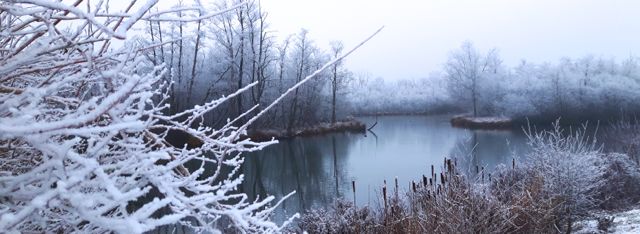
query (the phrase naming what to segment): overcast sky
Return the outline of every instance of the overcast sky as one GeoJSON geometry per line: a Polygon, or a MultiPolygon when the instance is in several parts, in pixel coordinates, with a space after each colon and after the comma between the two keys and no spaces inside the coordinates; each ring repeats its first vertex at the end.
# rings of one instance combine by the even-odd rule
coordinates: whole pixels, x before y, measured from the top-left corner
{"type": "Polygon", "coordinates": [[[344,0],[262,0],[262,6],[268,12],[272,28],[283,36],[299,32],[300,28],[307,28],[317,45],[327,48],[330,40],[342,40],[348,48],[352,46],[382,25],[386,26],[383,32],[349,58],[346,65],[355,72],[366,72],[389,79],[426,77],[433,70],[440,70],[450,51],[459,47],[464,40],[471,40],[482,52],[494,47],[499,49],[501,57],[507,65],[514,65],[523,59],[534,62],[555,61],[564,56],[578,57],[590,54],[597,56],[623,58],[633,55],[640,55],[640,1],[630,0],[525,0],[418,0],[414,1],[344,0]]]}

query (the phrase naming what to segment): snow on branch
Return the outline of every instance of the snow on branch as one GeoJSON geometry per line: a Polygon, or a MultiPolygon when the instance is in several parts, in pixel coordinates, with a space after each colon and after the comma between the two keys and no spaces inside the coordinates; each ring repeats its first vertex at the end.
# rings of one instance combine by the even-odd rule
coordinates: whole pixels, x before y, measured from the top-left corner
{"type": "MultiPolygon", "coordinates": [[[[11,232],[98,232],[141,233],[165,225],[181,224],[197,231],[220,232],[219,228],[231,228],[239,232],[280,232],[297,214],[279,226],[269,219],[277,204],[273,195],[253,202],[237,190],[243,181],[243,176],[239,174],[243,153],[259,150],[278,141],[257,142],[240,138],[257,116],[241,127],[234,126],[235,120],[217,129],[202,125],[199,120],[207,113],[216,112],[219,105],[250,89],[253,83],[231,94],[174,115],[166,115],[169,83],[164,65],[149,65],[140,52],[155,48],[129,39],[121,48],[109,48],[113,40],[127,38],[128,31],[140,20],[165,20],[159,16],[172,12],[197,9],[189,8],[160,10],[153,15],[150,11],[158,1],[150,0],[134,9],[134,1],[119,3],[129,6],[124,13],[110,14],[101,0],[90,11],[80,6],[81,0],[69,6],[59,1],[31,0],[14,0],[1,3],[0,22],[0,135],[0,230],[11,232]],[[164,139],[174,131],[185,132],[192,141],[198,142],[197,146],[172,145],[164,139]]],[[[351,52],[332,61],[285,92],[284,96],[351,52]]],[[[229,10],[214,12],[202,11],[205,18],[221,14],[229,10]]],[[[260,112],[259,116],[280,101],[282,97],[260,112]]]]}
{"type": "Polygon", "coordinates": [[[181,223],[197,230],[215,230],[229,223],[242,232],[275,232],[283,227],[269,221],[273,197],[253,202],[235,191],[244,178],[237,174],[243,152],[260,150],[274,141],[261,143],[231,138],[238,129],[230,125],[215,130],[200,126],[195,128],[192,121],[233,96],[228,96],[182,113],[187,120],[178,120],[164,114],[166,97],[163,91],[168,86],[163,79],[167,71],[163,66],[150,67],[136,54],[148,48],[131,41],[121,48],[94,50],[109,46],[111,38],[124,39],[133,24],[146,17],[157,1],[150,1],[133,11],[121,25],[113,25],[117,20],[99,20],[77,5],[68,5],[55,1],[19,1],[3,3],[3,9],[13,9],[0,14],[2,38],[0,44],[0,199],[0,230],[27,232],[113,232],[140,233],[160,226],[181,223]],[[177,129],[188,132],[202,143],[198,148],[188,149],[168,144],[164,139],[169,131],[177,129]],[[222,166],[210,166],[211,162],[235,169],[231,175],[216,172],[217,177],[203,177],[205,170],[222,170],[222,166]],[[185,162],[201,162],[200,167],[186,168],[185,162]],[[78,18],[63,18],[68,12],[80,18],[85,23],[77,23],[78,18]]]}

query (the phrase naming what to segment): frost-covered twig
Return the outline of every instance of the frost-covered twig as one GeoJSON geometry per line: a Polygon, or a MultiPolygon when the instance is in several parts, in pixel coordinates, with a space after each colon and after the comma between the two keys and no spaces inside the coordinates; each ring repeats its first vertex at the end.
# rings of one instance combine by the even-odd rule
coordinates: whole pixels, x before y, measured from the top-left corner
{"type": "MultiPolygon", "coordinates": [[[[184,115],[188,121],[173,119],[164,115],[166,97],[163,93],[165,70],[162,66],[151,67],[134,55],[147,47],[130,42],[121,49],[95,49],[108,47],[112,38],[124,39],[128,30],[139,20],[145,18],[156,1],[150,1],[133,11],[121,25],[112,19],[97,18],[80,7],[51,1],[14,1],[3,4],[3,8],[13,9],[0,14],[3,21],[0,30],[3,34],[0,63],[0,163],[0,230],[34,232],[114,232],[138,233],[181,222],[198,230],[216,230],[224,221],[245,232],[274,232],[282,228],[268,219],[274,197],[252,202],[235,190],[244,177],[237,175],[242,152],[258,150],[274,142],[259,143],[228,137],[238,129],[230,125],[214,130],[204,127],[195,127],[192,120],[215,109],[216,104],[231,99],[233,95],[221,98],[206,105],[188,110],[184,115]],[[193,149],[172,146],[162,139],[173,129],[185,130],[203,143],[200,147],[193,149]],[[216,178],[201,176],[209,169],[207,162],[217,162],[234,169],[232,173],[216,178]],[[79,18],[63,18],[68,12],[85,21],[70,29],[60,29],[64,23],[79,18]],[[202,161],[200,168],[185,168],[185,162],[202,161]],[[31,30],[44,27],[48,30],[31,30]],[[98,34],[92,27],[102,31],[98,34]]],[[[101,12],[98,4],[94,12],[101,12]]]]}
{"type": "MultiPolygon", "coordinates": [[[[243,181],[240,171],[244,153],[259,150],[278,141],[256,142],[241,138],[250,122],[237,128],[234,120],[217,129],[202,125],[199,120],[207,113],[214,112],[219,105],[250,89],[255,82],[231,94],[173,115],[166,115],[168,97],[165,91],[169,87],[168,72],[163,65],[151,65],[139,54],[160,45],[143,45],[128,39],[121,48],[109,48],[113,40],[127,38],[127,32],[140,20],[177,20],[160,18],[166,13],[190,10],[203,10],[202,19],[224,13],[228,10],[209,13],[198,4],[194,7],[165,9],[155,14],[149,13],[158,0],[151,0],[141,5],[130,3],[123,13],[108,13],[103,2],[98,2],[90,12],[76,2],[71,5],[56,1],[32,0],[17,0],[2,3],[0,17],[0,91],[0,230],[27,232],[102,232],[141,233],[165,225],[180,223],[199,231],[217,232],[229,226],[240,232],[280,232],[297,214],[279,226],[270,220],[275,196],[253,201],[249,200],[247,195],[236,191],[243,181]],[[199,144],[194,146],[172,145],[165,139],[174,131],[183,132],[199,144]]],[[[317,71],[291,89],[297,88],[315,75],[317,71]]]]}

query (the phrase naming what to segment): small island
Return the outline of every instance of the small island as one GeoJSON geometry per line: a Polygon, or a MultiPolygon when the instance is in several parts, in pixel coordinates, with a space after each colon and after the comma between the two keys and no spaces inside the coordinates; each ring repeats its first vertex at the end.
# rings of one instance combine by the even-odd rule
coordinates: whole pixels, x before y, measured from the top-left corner
{"type": "Polygon", "coordinates": [[[452,117],[450,121],[451,125],[454,127],[473,129],[508,129],[512,128],[513,120],[508,117],[475,117],[471,115],[463,114],[465,115],[457,115],[452,117]]]}
{"type": "Polygon", "coordinates": [[[338,121],[334,123],[322,123],[309,127],[303,127],[290,130],[282,129],[283,130],[273,129],[262,129],[249,131],[247,137],[256,141],[267,141],[273,139],[285,139],[302,136],[312,136],[340,132],[349,132],[364,133],[366,130],[366,124],[360,121],[353,119],[348,119],[343,121],[338,121]]]}

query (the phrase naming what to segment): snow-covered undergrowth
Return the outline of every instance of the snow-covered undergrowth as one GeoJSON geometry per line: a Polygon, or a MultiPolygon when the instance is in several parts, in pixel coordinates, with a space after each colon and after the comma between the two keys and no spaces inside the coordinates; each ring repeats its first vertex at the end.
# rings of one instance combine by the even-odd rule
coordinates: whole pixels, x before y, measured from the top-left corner
{"type": "Polygon", "coordinates": [[[240,140],[247,127],[289,93],[353,51],[331,61],[284,93],[281,97],[248,120],[238,123],[241,116],[216,129],[201,124],[203,116],[256,84],[251,84],[229,95],[172,115],[167,115],[166,92],[173,79],[162,64],[152,64],[145,56],[146,50],[160,45],[140,43],[129,31],[138,23],[162,21],[189,23],[214,17],[227,11],[211,11],[197,1],[191,6],[155,10],[158,0],[120,2],[115,5],[102,1],[75,1],[14,0],[0,2],[0,230],[9,232],[80,233],[95,232],[142,233],[163,225],[179,223],[195,231],[277,232],[291,220],[279,225],[270,220],[274,196],[252,201],[236,190],[244,178],[238,173],[243,160],[242,153],[261,149],[277,141],[254,142],[249,139],[240,140]],[[200,142],[196,148],[169,144],[165,139],[170,130],[181,132],[200,142]],[[181,18],[174,17],[180,11],[181,18]]]}
{"type": "Polygon", "coordinates": [[[640,209],[637,208],[621,212],[598,214],[596,218],[583,220],[576,224],[577,228],[575,233],[580,234],[607,233],[630,233],[640,233],[640,209]]]}

